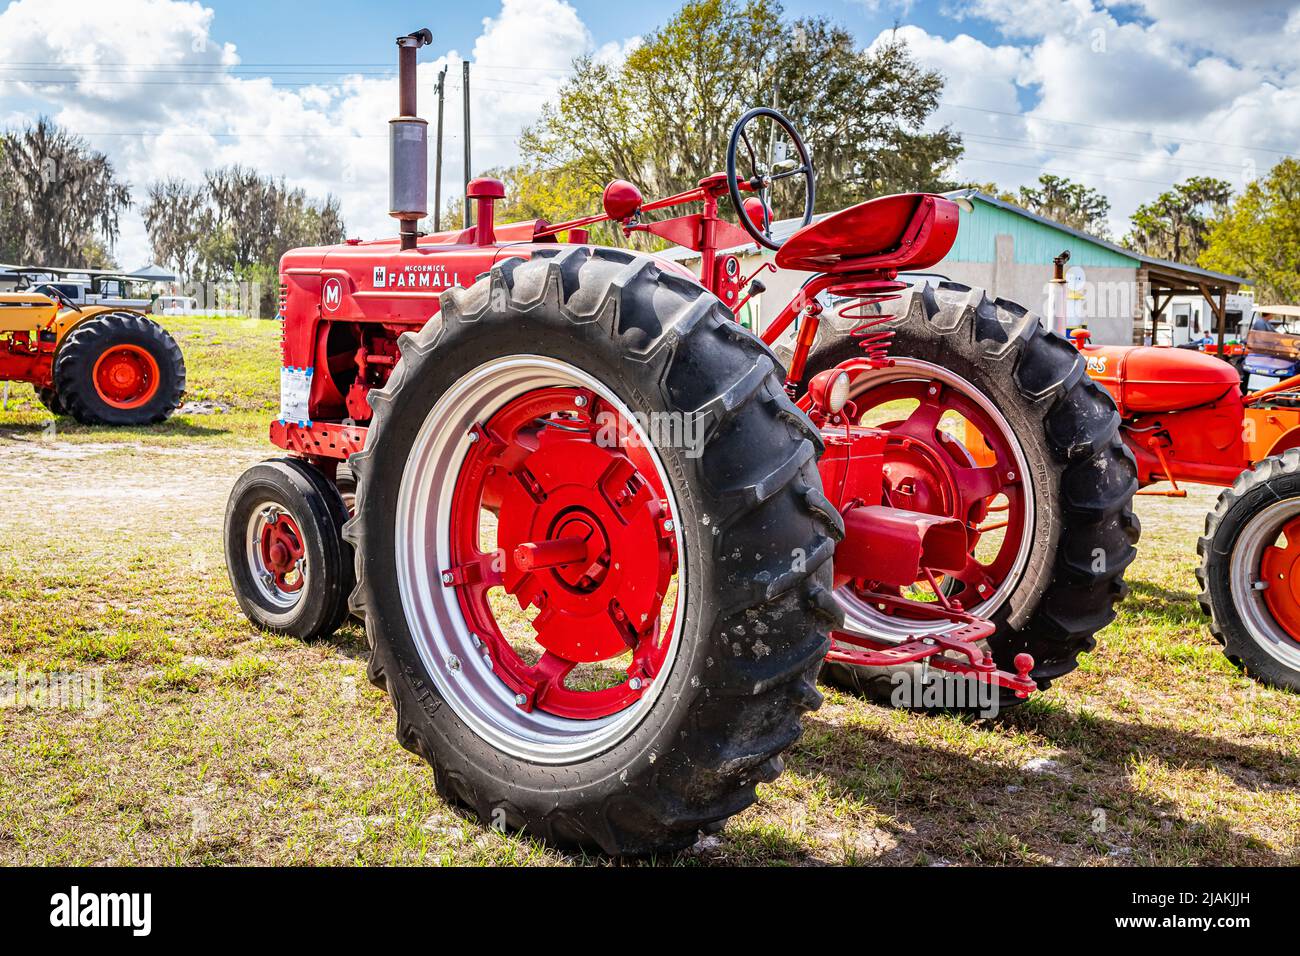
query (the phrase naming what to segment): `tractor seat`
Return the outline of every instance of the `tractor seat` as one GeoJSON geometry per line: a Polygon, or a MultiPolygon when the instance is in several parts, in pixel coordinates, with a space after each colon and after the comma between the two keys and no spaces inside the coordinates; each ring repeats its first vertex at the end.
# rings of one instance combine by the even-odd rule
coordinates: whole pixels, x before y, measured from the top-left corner
{"type": "Polygon", "coordinates": [[[833,214],[796,232],[777,253],[776,263],[781,269],[837,274],[922,269],[934,265],[946,256],[956,239],[959,213],[957,204],[943,197],[927,194],[901,194],[871,200],[833,214]]]}

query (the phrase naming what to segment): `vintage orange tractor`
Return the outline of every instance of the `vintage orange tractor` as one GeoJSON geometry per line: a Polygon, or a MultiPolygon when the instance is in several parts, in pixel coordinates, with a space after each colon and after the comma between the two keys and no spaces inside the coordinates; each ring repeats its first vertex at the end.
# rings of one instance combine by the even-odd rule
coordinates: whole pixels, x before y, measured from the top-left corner
{"type": "Polygon", "coordinates": [[[817,674],[882,693],[927,670],[1016,700],[1070,670],[1112,616],[1138,532],[1129,507],[1137,480],[1112,401],[1086,376],[1082,356],[1025,310],[952,283],[905,290],[897,273],[938,262],[956,238],[958,206],[936,195],[900,195],[865,203],[813,224],[813,161],[790,120],[770,109],[751,110],[734,127],[725,169],[682,193],[649,203],[626,181],[608,186],[602,213],[570,222],[495,223],[501,183],[480,179],[469,186],[475,226],[424,237],[426,136],[415,106],[415,52],[431,38],[423,31],[399,39],[400,115],[392,121],[390,211],[401,223],[399,239],[291,251],[281,261],[283,341],[282,410],[269,432],[286,457],[252,467],[234,486],[226,517],[227,567],[241,607],[257,625],[309,639],[330,634],[350,611],[363,619],[372,650],[370,678],[392,696],[400,742],[432,764],[439,792],[492,822],[619,855],[682,847],[754,801],[754,786],[777,775],[805,711],[818,705],[817,674]],[[752,241],[777,250],[776,267],[809,274],[803,290],[759,339],[734,319],[758,285],[725,250],[752,241]],[[603,222],[699,250],[700,275],[644,252],[590,245],[585,229],[603,222]],[[804,227],[780,245],[770,221],[783,208],[797,208],[804,227]],[[972,423],[994,458],[979,465],[957,434],[972,423]],[[743,212],[737,227],[719,215],[724,200],[743,212]],[[689,204],[698,210],[661,219],[653,214],[689,204]],[[785,152],[758,153],[773,140],[772,123],[785,152]],[[790,340],[784,363],[770,348],[790,340]]]}
{"type": "Polygon", "coordinates": [[[1228,657],[1253,676],[1273,686],[1300,691],[1300,375],[1243,396],[1238,370],[1217,356],[1168,347],[1091,345],[1086,329],[1074,333],[1091,376],[1111,392],[1123,417],[1123,435],[1137,461],[1139,480],[1145,486],[1169,481],[1173,490],[1140,492],[1183,497],[1179,482],[1207,484],[1226,487],[1207,519],[1205,536],[1199,541],[1201,604],[1228,657]]]}
{"type": "Polygon", "coordinates": [[[84,424],[147,425],[163,421],[179,407],[187,379],[181,351],[166,330],[140,311],[117,304],[77,303],[55,283],[45,283],[30,289],[0,294],[0,380],[31,383],[43,405],[56,415],[71,415],[84,424]]]}

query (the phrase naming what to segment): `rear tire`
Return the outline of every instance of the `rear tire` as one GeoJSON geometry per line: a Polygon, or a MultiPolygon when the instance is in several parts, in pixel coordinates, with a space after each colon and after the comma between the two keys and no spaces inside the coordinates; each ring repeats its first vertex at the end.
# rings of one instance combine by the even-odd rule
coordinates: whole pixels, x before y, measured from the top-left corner
{"type": "Polygon", "coordinates": [[[186,386],[186,369],[181,351],[167,331],[148,318],[133,312],[99,314],[77,325],[60,344],[54,367],[55,390],[67,413],[86,425],[142,426],[162,422],[179,407],[186,386]],[[120,355],[127,380],[116,390],[108,363],[120,355]]]}
{"type": "Polygon", "coordinates": [[[352,550],[341,535],[349,515],[335,486],[312,466],[298,459],[279,459],[256,464],[238,479],[228,502],[224,525],[224,544],[228,575],[238,603],[251,623],[263,629],[307,641],[329,638],[346,619],[348,598],[354,583],[352,550]],[[289,552],[282,557],[271,549],[278,543],[289,552]]]}
{"type": "MultiPolygon", "coordinates": [[[[1019,306],[955,283],[911,287],[879,310],[896,318],[872,331],[894,330],[891,356],[912,358],[955,374],[988,398],[1008,423],[1027,460],[1032,481],[1033,519],[1030,554],[996,606],[976,608],[998,626],[987,644],[1000,668],[1013,671],[1016,654],[1029,653],[1035,658],[1033,676],[1041,690],[1076,668],[1078,655],[1094,647],[1094,635],[1114,619],[1114,605],[1126,595],[1122,574],[1135,555],[1140,526],[1130,507],[1137,485],[1135,465],[1119,434],[1120,419],[1110,398],[1087,377],[1082,356],[1067,340],[1044,330],[1036,316],[1019,306]]],[[[829,310],[823,315],[803,385],[815,374],[864,354],[852,331],[862,321],[842,318],[829,310]]],[[[898,685],[898,673],[919,676],[919,665],[877,670],[829,662],[823,674],[830,682],[887,703],[898,685]]],[[[1019,699],[1004,692],[1000,706],[1014,705],[1019,699]]],[[[858,381],[869,385],[872,372],[858,381]]]]}
{"type": "Polygon", "coordinates": [[[1249,676],[1276,688],[1300,693],[1300,605],[1291,571],[1300,572],[1291,560],[1300,548],[1300,541],[1290,540],[1300,532],[1300,450],[1295,448],[1260,462],[1254,469],[1244,472],[1220,497],[1214,510],[1207,516],[1205,536],[1197,543],[1202,562],[1196,573],[1202,590],[1198,598],[1202,609],[1210,618],[1211,631],[1224,647],[1225,656],[1249,676]],[[1269,571],[1263,564],[1271,551],[1281,560],[1269,571]],[[1273,547],[1283,536],[1287,541],[1285,552],[1273,547]],[[1254,588],[1255,581],[1269,585],[1265,592],[1254,588]]]}
{"type": "MultiPolygon", "coordinates": [[[[402,336],[402,358],[386,388],[369,393],[374,414],[365,451],[350,461],[358,482],[356,513],[346,532],[358,552],[354,609],[364,615],[372,650],[370,678],[393,698],[399,742],[431,764],[438,793],[499,828],[522,829],[561,847],[629,855],[682,849],[755,801],[755,785],[778,776],[784,752],[801,734],[800,715],[822,701],[814,683],[836,616],[830,594],[831,554],[843,525],[822,496],[816,464],[821,438],[783,392],[774,356],[697,283],[666,270],[650,257],[609,249],[578,248],[496,263],[489,278],[443,295],[441,312],[419,334],[402,336]],[[482,663],[483,647],[454,598],[441,597],[437,564],[426,572],[407,554],[447,548],[450,531],[402,503],[414,494],[443,495],[450,480],[460,492],[471,448],[454,445],[501,406],[464,405],[475,382],[519,362],[586,379],[601,405],[622,405],[633,415],[697,416],[702,428],[700,454],[668,442],[651,448],[673,518],[679,582],[672,652],[643,697],[601,722],[565,718],[536,709],[515,712],[496,657],[482,663]],[[443,490],[418,482],[418,462],[433,454],[422,434],[447,434],[458,435],[440,455],[443,490]],[[405,542],[412,533],[432,536],[422,549],[405,542]],[[468,419],[445,428],[447,409],[468,419]]],[[[508,387],[526,398],[543,380],[526,377],[508,387]]]]}

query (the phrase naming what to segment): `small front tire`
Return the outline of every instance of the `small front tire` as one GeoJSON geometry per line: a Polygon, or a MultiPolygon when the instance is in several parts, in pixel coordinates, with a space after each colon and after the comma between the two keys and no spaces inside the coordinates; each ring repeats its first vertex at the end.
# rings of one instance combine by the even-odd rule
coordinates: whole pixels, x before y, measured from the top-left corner
{"type": "Polygon", "coordinates": [[[227,507],[224,531],[226,561],[230,580],[241,609],[256,627],[306,640],[329,638],[347,617],[347,600],[354,584],[352,548],[342,539],[342,529],[349,516],[340,494],[325,476],[302,460],[282,459],[256,464],[237,480],[227,507]]]}
{"type": "Polygon", "coordinates": [[[1292,574],[1300,572],[1300,449],[1291,449],[1279,456],[1269,457],[1242,475],[1222,493],[1214,510],[1207,517],[1205,536],[1197,544],[1202,563],[1196,574],[1202,589],[1199,599],[1203,611],[1210,616],[1212,633],[1223,644],[1225,656],[1253,678],[1275,688],[1300,692],[1300,593],[1292,574]]]}

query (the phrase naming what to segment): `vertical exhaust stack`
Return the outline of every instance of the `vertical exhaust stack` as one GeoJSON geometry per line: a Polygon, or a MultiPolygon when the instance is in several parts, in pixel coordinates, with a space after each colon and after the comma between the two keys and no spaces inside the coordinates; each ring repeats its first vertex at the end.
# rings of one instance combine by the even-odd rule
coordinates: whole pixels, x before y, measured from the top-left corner
{"type": "Polygon", "coordinates": [[[399,115],[390,121],[390,215],[400,221],[401,249],[408,250],[416,248],[419,221],[427,215],[428,123],[417,115],[417,81],[416,54],[418,49],[433,42],[432,32],[426,28],[396,39],[399,50],[399,115]]]}

